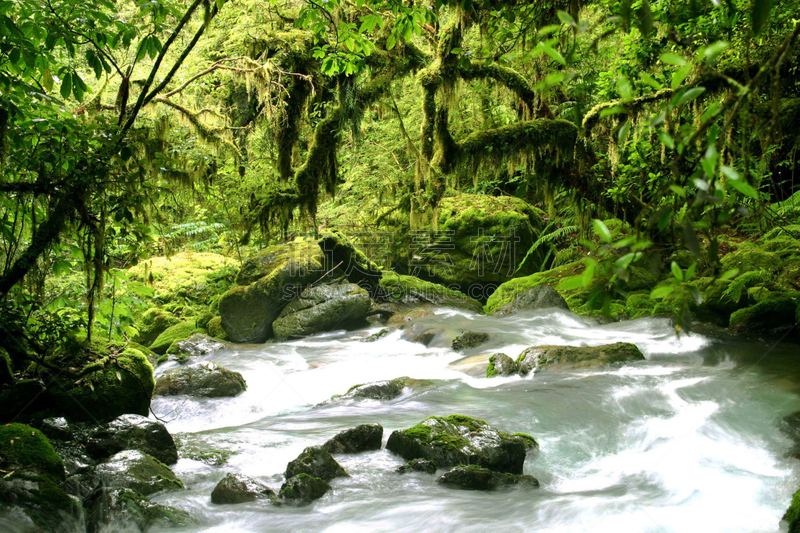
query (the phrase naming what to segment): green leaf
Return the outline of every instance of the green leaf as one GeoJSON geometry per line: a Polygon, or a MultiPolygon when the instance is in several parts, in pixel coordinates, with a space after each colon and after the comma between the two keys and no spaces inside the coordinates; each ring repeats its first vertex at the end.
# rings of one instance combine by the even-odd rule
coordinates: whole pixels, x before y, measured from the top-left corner
{"type": "Polygon", "coordinates": [[[660,59],[663,63],[671,65],[682,66],[687,65],[687,61],[682,57],[674,53],[666,52],[661,55],[660,59]]]}
{"type": "Polygon", "coordinates": [[[672,75],[671,89],[675,90],[681,85],[691,72],[692,68],[692,64],[687,64],[682,67],[672,75]]]}
{"type": "Polygon", "coordinates": [[[388,36],[386,43],[386,47],[388,51],[394,48],[396,43],[396,38],[394,34],[393,33],[388,36]]]}
{"type": "Polygon", "coordinates": [[[754,0],[751,15],[752,31],[754,35],[759,35],[762,30],[768,21],[773,5],[773,0],[754,0]]]}
{"type": "Polygon", "coordinates": [[[658,130],[657,135],[660,140],[665,146],[671,150],[674,150],[675,146],[674,140],[670,134],[663,130],[658,130]]]}
{"type": "Polygon", "coordinates": [[[674,291],[674,287],[670,285],[658,287],[653,290],[650,294],[650,298],[655,299],[662,299],[670,294],[674,291]]]}
{"type": "Polygon", "coordinates": [[[718,41],[702,49],[701,55],[703,60],[708,64],[713,64],[717,58],[724,50],[728,48],[729,44],[724,41],[718,41]]]}
{"type": "Polygon", "coordinates": [[[63,99],[68,99],[72,91],[72,74],[69,72],[65,73],[65,74],[60,87],[60,93],[63,99]]]}
{"type": "Polygon", "coordinates": [[[648,85],[656,90],[660,90],[663,88],[663,84],[660,83],[656,80],[650,75],[646,73],[642,73],[639,77],[642,81],[648,85]]]}
{"type": "Polygon", "coordinates": [[[540,42],[540,45],[545,53],[563,66],[566,66],[566,61],[562,55],[556,50],[546,43],[544,42],[540,42]]]}
{"type": "Polygon", "coordinates": [[[564,23],[574,28],[577,28],[577,25],[573,17],[568,13],[564,11],[560,10],[557,13],[558,18],[564,23]]]}
{"type": "Polygon", "coordinates": [[[758,194],[755,188],[750,185],[743,180],[728,180],[727,185],[733,188],[742,194],[746,196],[754,199],[758,197],[758,194]]]}
{"type": "Polygon", "coordinates": [[[573,276],[566,278],[562,279],[559,283],[557,287],[558,290],[572,290],[577,289],[583,287],[583,278],[580,274],[579,276],[573,276]]]}
{"type": "Polygon", "coordinates": [[[673,275],[678,281],[683,282],[684,280],[684,275],[682,270],[678,264],[674,261],[672,261],[670,267],[673,275]]]}
{"type": "Polygon", "coordinates": [[[632,99],[633,95],[633,90],[630,82],[627,77],[623,76],[619,76],[617,80],[616,88],[623,100],[628,101],[632,99]]]}
{"type": "Polygon", "coordinates": [[[739,272],[739,268],[735,268],[728,270],[720,275],[719,279],[724,281],[727,280],[731,279],[737,276],[739,272]]]}
{"type": "Polygon", "coordinates": [[[707,90],[703,87],[695,87],[687,90],[682,94],[675,105],[677,107],[685,104],[695,99],[704,93],[707,90]]]}
{"type": "Polygon", "coordinates": [[[608,243],[612,243],[612,237],[611,233],[608,228],[604,223],[604,222],[598,219],[594,219],[593,224],[595,231],[602,241],[608,243]]]}

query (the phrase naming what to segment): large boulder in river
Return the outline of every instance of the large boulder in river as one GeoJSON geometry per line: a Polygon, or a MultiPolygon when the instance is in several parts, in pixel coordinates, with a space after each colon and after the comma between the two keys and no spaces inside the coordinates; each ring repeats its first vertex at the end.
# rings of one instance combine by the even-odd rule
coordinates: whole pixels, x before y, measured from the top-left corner
{"type": "Polygon", "coordinates": [[[320,478],[301,473],[286,480],[281,487],[278,497],[285,502],[301,505],[309,503],[314,500],[321,498],[331,487],[326,481],[320,478]]]}
{"type": "Polygon", "coordinates": [[[87,452],[96,459],[105,459],[123,450],[137,450],[150,455],[166,464],[175,464],[178,459],[177,449],[173,438],[162,423],[140,415],[129,414],[120,416],[107,424],[101,425],[93,429],[84,443],[87,452]]]}
{"type": "Polygon", "coordinates": [[[486,372],[486,377],[501,376],[507,376],[515,374],[518,372],[518,367],[515,361],[510,357],[502,353],[495,353],[490,356],[488,366],[486,372]]]}
{"type": "Polygon", "coordinates": [[[153,457],[138,451],[126,450],[111,457],[108,461],[97,466],[94,472],[100,482],[104,486],[129,488],[145,496],[162,491],[171,491],[183,489],[183,484],[168,467],[153,457]]]}
{"type": "Polygon", "coordinates": [[[303,291],[299,297],[284,307],[279,316],[272,324],[274,335],[279,338],[296,338],[334,329],[348,328],[363,324],[370,307],[371,300],[368,292],[356,284],[317,285],[303,291]]]}
{"type": "Polygon", "coordinates": [[[288,464],[285,472],[285,476],[287,480],[300,474],[305,474],[328,481],[337,477],[349,477],[345,470],[339,464],[330,454],[327,450],[320,446],[306,447],[299,456],[288,464]]]}
{"type": "Polygon", "coordinates": [[[471,194],[460,194],[456,196],[442,198],[438,208],[438,226],[428,243],[416,238],[408,269],[419,277],[465,293],[476,300],[484,301],[497,286],[515,276],[532,274],[541,261],[540,257],[530,257],[523,265],[523,260],[543,226],[544,213],[518,198],[471,194]]]}
{"type": "Polygon", "coordinates": [[[169,371],[158,379],[155,389],[155,395],[171,396],[180,395],[215,398],[220,397],[232,397],[238,395],[246,389],[246,384],[242,375],[238,372],[231,371],[211,361],[206,361],[198,364],[169,371]]]}
{"type": "Polygon", "coordinates": [[[284,306],[297,297],[306,285],[317,281],[334,279],[326,275],[325,258],[319,246],[314,241],[302,241],[286,247],[286,255],[262,277],[249,285],[234,287],[221,296],[219,306],[222,327],[231,341],[241,343],[263,343],[273,335],[272,324],[278,317],[284,306]]]}
{"type": "Polygon", "coordinates": [[[516,290],[511,291],[507,294],[492,307],[491,314],[501,316],[509,315],[520,311],[553,308],[569,310],[569,306],[563,297],[552,287],[545,285],[537,285],[539,286],[528,287],[522,286],[516,290]]]}
{"type": "Polygon", "coordinates": [[[489,425],[484,421],[461,415],[453,415],[446,417],[432,417],[408,429],[393,431],[385,448],[408,460],[422,458],[432,461],[439,467],[466,465],[478,465],[495,471],[521,474],[526,455],[527,441],[523,438],[507,434],[489,425]]]}
{"type": "Polygon", "coordinates": [[[516,360],[521,375],[526,375],[543,367],[567,367],[580,368],[604,366],[614,363],[628,362],[646,359],[635,344],[619,342],[611,344],[593,347],[585,346],[534,346],[523,351],[516,360]]]}
{"type": "Polygon", "coordinates": [[[538,480],[532,476],[498,472],[475,465],[462,466],[455,468],[445,473],[437,479],[438,483],[449,487],[468,490],[478,490],[489,491],[515,485],[521,485],[535,488],[539,486],[538,480]]]}
{"type": "Polygon", "coordinates": [[[348,454],[357,453],[365,451],[379,450],[382,444],[383,428],[380,424],[363,424],[339,433],[327,441],[321,447],[330,453],[348,454]]]}
{"type": "Polygon", "coordinates": [[[265,485],[255,480],[243,475],[229,473],[216,485],[211,494],[211,501],[215,504],[235,504],[254,501],[261,499],[275,499],[275,493],[265,485]]]}

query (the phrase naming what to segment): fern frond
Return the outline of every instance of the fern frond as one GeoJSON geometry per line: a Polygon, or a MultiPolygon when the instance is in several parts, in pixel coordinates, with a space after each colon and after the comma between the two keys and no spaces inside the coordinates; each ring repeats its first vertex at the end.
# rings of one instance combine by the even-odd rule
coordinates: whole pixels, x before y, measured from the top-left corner
{"type": "Polygon", "coordinates": [[[762,269],[750,271],[741,274],[733,280],[723,294],[723,298],[728,298],[734,302],[739,302],[743,292],[749,285],[767,281],[771,278],[771,274],[767,271],[762,269]]]}

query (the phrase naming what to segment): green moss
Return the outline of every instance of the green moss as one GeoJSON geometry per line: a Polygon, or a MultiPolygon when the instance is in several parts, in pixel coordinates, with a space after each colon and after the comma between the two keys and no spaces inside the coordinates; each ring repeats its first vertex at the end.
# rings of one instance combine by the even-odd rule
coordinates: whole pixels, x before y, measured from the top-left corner
{"type": "Polygon", "coordinates": [[[45,475],[57,481],[62,481],[66,478],[62,458],[57,454],[47,438],[38,430],[23,424],[13,423],[6,425],[0,426],[0,462],[3,466],[3,470],[8,471],[16,467],[31,470],[45,475]]]}
{"type": "Polygon", "coordinates": [[[73,419],[80,420],[106,422],[122,414],[130,413],[147,416],[155,384],[152,365],[141,351],[128,347],[121,353],[104,357],[88,365],[84,370],[95,370],[70,387],[64,385],[50,390],[50,394],[53,398],[55,407],[59,412],[73,419]]]}
{"type": "Polygon", "coordinates": [[[152,308],[145,311],[135,324],[139,332],[134,336],[133,340],[144,345],[149,345],[165,330],[179,321],[173,314],[165,310],[158,308],[152,308]]]}
{"type": "Polygon", "coordinates": [[[155,289],[155,300],[163,303],[196,304],[207,304],[212,296],[220,294],[233,285],[238,265],[237,261],[217,254],[207,253],[182,252],[169,257],[157,257],[149,259],[129,269],[132,279],[149,284],[155,289]]]}
{"type": "Polygon", "coordinates": [[[788,331],[795,327],[797,323],[797,310],[800,299],[800,292],[795,294],[775,295],[750,307],[736,311],[731,315],[730,324],[734,332],[741,333],[766,333],[788,331]]]}
{"type": "Polygon", "coordinates": [[[222,340],[226,340],[227,338],[226,332],[222,326],[222,320],[220,316],[216,316],[209,320],[206,326],[209,335],[215,338],[222,340]]]}
{"type": "MultiPolygon", "coordinates": [[[[528,276],[511,279],[502,284],[488,299],[484,309],[484,313],[491,314],[505,305],[511,305],[516,294],[540,285],[546,285],[554,288],[565,278],[576,275],[582,271],[584,265],[580,260],[550,270],[532,274],[528,276]]],[[[585,303],[584,289],[562,292],[571,309],[575,309],[574,304],[577,303],[577,309],[582,308],[585,303]],[[569,301],[577,295],[582,296],[577,302],[569,301]]]]}
{"type": "Polygon", "coordinates": [[[538,443],[535,438],[528,434],[518,432],[510,435],[512,437],[517,437],[525,441],[527,448],[534,448],[538,449],[539,447],[538,443]]]}
{"type": "Polygon", "coordinates": [[[489,378],[496,376],[501,374],[496,370],[496,369],[493,361],[491,359],[487,367],[486,373],[486,377],[489,378]]]}
{"type": "Polygon", "coordinates": [[[800,533],[800,489],[794,493],[791,504],[785,513],[782,520],[788,522],[788,533],[800,533]]]}
{"type": "Polygon", "coordinates": [[[482,304],[457,290],[450,289],[442,285],[420,279],[414,276],[400,275],[391,271],[384,271],[379,284],[387,300],[400,302],[415,301],[423,301],[439,305],[449,306],[466,309],[477,312],[482,310],[482,304]]]}
{"type": "Polygon", "coordinates": [[[185,340],[195,333],[205,333],[205,331],[197,327],[194,321],[190,320],[191,321],[181,322],[170,327],[157,337],[150,347],[153,352],[160,354],[164,354],[174,342],[185,340]]]}

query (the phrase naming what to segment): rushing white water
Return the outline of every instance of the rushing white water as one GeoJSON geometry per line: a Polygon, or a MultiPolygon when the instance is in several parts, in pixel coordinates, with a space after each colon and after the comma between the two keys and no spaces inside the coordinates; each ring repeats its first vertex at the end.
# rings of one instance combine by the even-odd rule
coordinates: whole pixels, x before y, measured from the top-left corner
{"type": "MultiPolygon", "coordinates": [[[[501,528],[505,531],[779,531],[779,521],[798,485],[799,462],[785,456],[792,443],[776,427],[781,417],[800,409],[800,394],[780,379],[785,372],[764,371],[763,358],[784,358],[792,349],[693,334],[677,337],[668,320],[648,319],[603,325],[558,310],[497,318],[441,309],[427,322],[450,331],[475,330],[491,333],[490,342],[471,352],[502,352],[514,357],[527,346],[547,344],[597,345],[620,341],[634,342],[648,360],[618,367],[540,373],[526,378],[472,378],[447,366],[464,355],[445,348],[429,348],[402,340],[398,331],[369,344],[353,340],[380,330],[340,331],[291,342],[232,347],[204,357],[244,374],[249,390],[234,399],[157,398],[152,408],[185,445],[233,453],[223,467],[182,458],[174,469],[188,490],[157,496],[157,500],[189,511],[200,523],[190,531],[481,531],[501,528]],[[286,465],[306,446],[320,444],[338,432],[361,423],[377,422],[385,427],[384,440],[393,430],[410,426],[429,416],[457,413],[481,418],[505,431],[530,433],[540,442],[540,452],[527,458],[524,472],[538,477],[542,488],[489,493],[453,490],[436,485],[435,476],[419,473],[400,475],[393,472],[403,461],[385,450],[337,458],[352,477],[332,481],[333,490],[309,507],[274,506],[264,502],[222,506],[210,504],[210,491],[227,472],[236,471],[260,479],[278,491],[286,465]],[[402,376],[435,381],[389,402],[366,400],[325,401],[357,384],[402,376]]],[[[164,364],[158,374],[173,367],[164,364]]]]}

